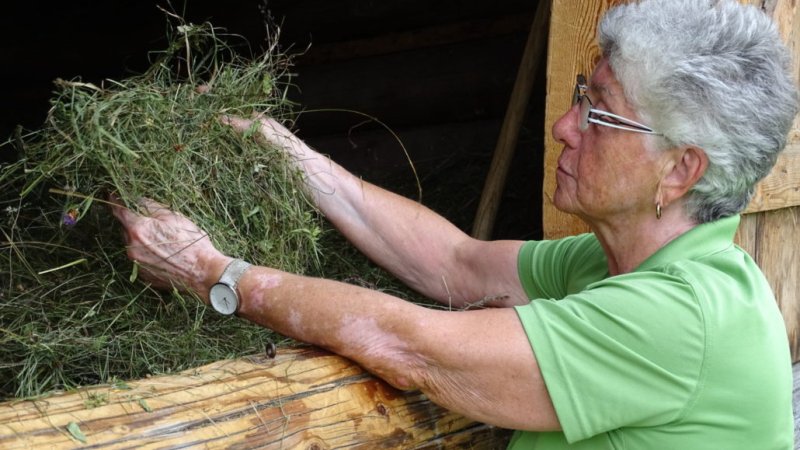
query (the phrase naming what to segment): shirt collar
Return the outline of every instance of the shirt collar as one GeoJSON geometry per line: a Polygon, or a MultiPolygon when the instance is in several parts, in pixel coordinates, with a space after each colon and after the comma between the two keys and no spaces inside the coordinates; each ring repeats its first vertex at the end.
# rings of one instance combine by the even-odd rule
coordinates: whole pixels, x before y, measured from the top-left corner
{"type": "Polygon", "coordinates": [[[696,226],[668,243],[652,255],[636,268],[635,272],[647,270],[679,260],[694,259],[724,250],[733,245],[733,240],[740,221],[740,215],[736,215],[696,226]]]}

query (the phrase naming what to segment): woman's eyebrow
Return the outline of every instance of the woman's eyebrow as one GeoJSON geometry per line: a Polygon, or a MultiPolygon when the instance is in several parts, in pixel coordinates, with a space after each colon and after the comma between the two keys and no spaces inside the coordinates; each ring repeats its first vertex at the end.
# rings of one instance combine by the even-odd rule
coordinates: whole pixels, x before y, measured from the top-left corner
{"type": "Polygon", "coordinates": [[[609,89],[607,85],[600,83],[595,84],[593,83],[589,83],[588,90],[598,95],[604,96],[615,96],[614,92],[609,89]]]}
{"type": "Polygon", "coordinates": [[[629,106],[627,99],[623,96],[619,95],[619,91],[613,89],[604,83],[589,83],[587,91],[594,95],[589,97],[594,99],[597,102],[604,101],[606,105],[606,110],[609,112],[613,112],[619,108],[623,108],[629,106]]]}

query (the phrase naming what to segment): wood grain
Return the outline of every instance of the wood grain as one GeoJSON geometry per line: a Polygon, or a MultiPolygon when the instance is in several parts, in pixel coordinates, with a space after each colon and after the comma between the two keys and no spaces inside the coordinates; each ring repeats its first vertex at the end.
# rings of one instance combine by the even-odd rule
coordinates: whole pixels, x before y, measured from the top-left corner
{"type": "Polygon", "coordinates": [[[132,382],[92,387],[30,401],[17,401],[0,404],[0,447],[6,450],[40,448],[166,449],[173,448],[287,449],[292,448],[320,449],[329,448],[504,448],[509,433],[467,419],[435,405],[419,392],[401,392],[376,379],[348,360],[311,347],[279,348],[277,358],[256,357],[222,361],[174,375],[154,377],[132,382]],[[66,430],[74,422],[87,437],[83,445],[66,430]]]}
{"type": "Polygon", "coordinates": [[[768,211],[800,205],[800,138],[793,136],[792,140],[781,155],[769,175],[757,185],[754,196],[744,213],[748,214],[768,211]]]}

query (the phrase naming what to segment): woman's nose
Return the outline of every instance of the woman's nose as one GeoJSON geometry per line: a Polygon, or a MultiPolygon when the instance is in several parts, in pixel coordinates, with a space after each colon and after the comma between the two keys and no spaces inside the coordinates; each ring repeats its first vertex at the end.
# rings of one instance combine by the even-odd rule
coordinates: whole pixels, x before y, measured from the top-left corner
{"type": "Polygon", "coordinates": [[[553,135],[556,141],[568,147],[577,147],[579,141],[582,135],[580,131],[578,122],[579,108],[577,105],[573,105],[570,109],[561,116],[554,124],[552,130],[553,135]]]}

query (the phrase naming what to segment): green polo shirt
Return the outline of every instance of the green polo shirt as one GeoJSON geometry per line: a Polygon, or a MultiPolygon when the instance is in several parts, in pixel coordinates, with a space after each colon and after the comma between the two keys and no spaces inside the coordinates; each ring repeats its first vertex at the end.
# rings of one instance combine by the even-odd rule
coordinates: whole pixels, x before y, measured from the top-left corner
{"type": "Polygon", "coordinates": [[[755,262],[732,241],[740,218],[736,216],[695,227],[660,249],[631,273],[609,277],[604,253],[594,235],[588,234],[557,240],[525,243],[520,252],[518,264],[521,281],[532,302],[516,308],[537,359],[564,432],[554,433],[516,432],[509,449],[629,449],[633,450],[694,449],[754,450],[791,449],[793,444],[792,375],[786,330],[771,289],[755,262]]]}

